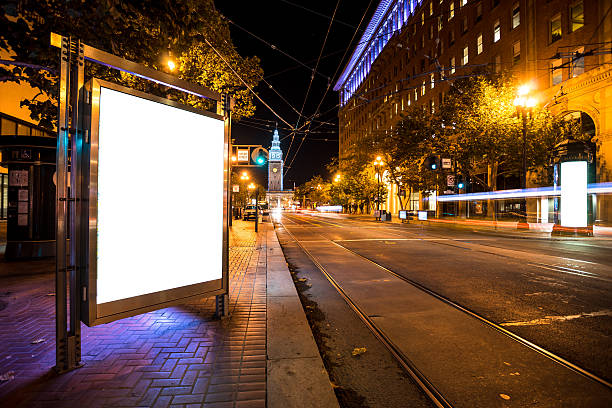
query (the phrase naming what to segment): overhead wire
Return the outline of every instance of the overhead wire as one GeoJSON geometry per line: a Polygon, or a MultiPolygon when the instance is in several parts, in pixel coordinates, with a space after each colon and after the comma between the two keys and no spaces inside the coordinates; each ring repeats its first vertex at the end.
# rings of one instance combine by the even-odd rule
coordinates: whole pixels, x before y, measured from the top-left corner
{"type": "Polygon", "coordinates": [[[280,120],[291,128],[292,128],[291,124],[283,118],[262,99],[244,79],[236,71],[223,56],[208,40],[206,37],[204,40],[211,48],[222,60],[238,78],[249,90],[250,92],[254,94],[256,98],[276,116],[280,120]]]}
{"type": "MultiPolygon", "coordinates": [[[[370,0],[367,7],[362,16],[358,25],[355,29],[347,47],[332,77],[335,82],[336,77],[352,43],[354,40],[373,2],[373,0],[370,0]]],[[[315,112],[312,116],[313,119],[317,117],[317,115],[326,96],[330,88],[333,81],[329,81],[327,85],[326,89],[319,103],[316,108],[315,112]]],[[[287,174],[290,169],[293,162],[297,156],[305,139],[303,138],[286,171],[285,174],[287,174]]],[[[310,124],[308,129],[310,131],[310,124]]],[[[323,50],[322,48],[321,54],[323,50]]],[[[330,27],[331,29],[331,22],[330,27]]]]}

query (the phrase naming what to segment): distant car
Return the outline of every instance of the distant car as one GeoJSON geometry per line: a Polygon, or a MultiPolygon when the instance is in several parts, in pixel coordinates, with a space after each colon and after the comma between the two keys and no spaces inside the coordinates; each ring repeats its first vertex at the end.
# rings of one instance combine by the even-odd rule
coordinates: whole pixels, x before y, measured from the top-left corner
{"type": "Polygon", "coordinates": [[[243,215],[243,220],[251,220],[249,219],[255,220],[257,216],[256,206],[254,205],[248,205],[244,208],[243,215]]]}
{"type": "Polygon", "coordinates": [[[265,216],[270,214],[269,207],[267,203],[262,203],[264,204],[260,204],[259,207],[260,213],[265,216]]]}

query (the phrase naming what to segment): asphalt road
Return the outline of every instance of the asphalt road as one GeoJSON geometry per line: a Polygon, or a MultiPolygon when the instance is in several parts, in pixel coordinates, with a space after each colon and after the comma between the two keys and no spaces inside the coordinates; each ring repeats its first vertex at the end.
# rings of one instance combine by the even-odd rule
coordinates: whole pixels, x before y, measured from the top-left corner
{"type": "MultiPolygon", "coordinates": [[[[459,305],[583,369],[609,381],[612,377],[611,348],[612,306],[612,241],[603,239],[550,240],[506,237],[493,234],[425,227],[414,225],[384,224],[352,219],[322,217],[309,214],[284,214],[279,228],[299,242],[364,309],[379,310],[381,314],[372,313],[373,318],[398,344],[418,355],[414,360],[420,362],[438,382],[448,381],[453,384],[436,384],[460,406],[464,403],[457,396],[472,385],[469,381],[459,381],[443,373],[444,361],[418,360],[425,357],[427,344],[416,347],[421,338],[409,338],[420,329],[423,336],[442,330],[430,343],[432,349],[448,347],[448,341],[473,343],[474,354],[492,359],[512,360],[500,357],[504,352],[521,365],[521,371],[501,370],[507,361],[498,362],[475,383],[475,390],[483,387],[479,381],[490,381],[492,390],[526,386],[520,380],[532,385],[532,392],[517,398],[518,391],[480,397],[464,406],[483,406],[500,403],[528,404],[536,406],[579,406],[581,395],[596,395],[597,399],[584,403],[594,407],[603,400],[610,402],[610,388],[601,385],[595,386],[574,377],[574,372],[550,360],[514,341],[482,329],[482,324],[471,326],[476,319],[465,314],[456,315],[424,292],[413,293],[388,272],[393,272],[459,305]],[[427,316],[440,327],[432,323],[428,333],[427,320],[418,327],[416,321],[435,308],[436,315],[427,316]],[[548,382],[557,382],[561,394],[551,397],[546,389],[548,382]],[[391,316],[392,305],[397,308],[422,309],[421,316],[406,310],[391,316]]],[[[488,370],[469,362],[475,370],[488,370]]],[[[473,360],[468,351],[461,359],[473,360]]]]}

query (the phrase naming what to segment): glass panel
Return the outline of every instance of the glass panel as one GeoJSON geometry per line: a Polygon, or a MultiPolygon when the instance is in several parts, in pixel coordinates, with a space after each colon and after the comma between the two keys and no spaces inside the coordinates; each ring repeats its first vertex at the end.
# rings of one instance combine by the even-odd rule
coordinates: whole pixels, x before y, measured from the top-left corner
{"type": "Polygon", "coordinates": [[[493,41],[496,42],[500,40],[500,33],[501,35],[500,25],[499,21],[496,21],[494,25],[494,32],[493,41]]]}
{"type": "Polygon", "coordinates": [[[0,125],[1,135],[10,135],[12,136],[17,134],[16,127],[17,123],[13,121],[5,118],[1,118],[0,125]]]}
{"type": "Polygon", "coordinates": [[[575,55],[573,60],[572,69],[572,77],[575,77],[584,73],[584,48],[582,47],[575,51],[575,55]],[[579,55],[579,58],[575,58],[578,57],[579,55]]]}
{"type": "Polygon", "coordinates": [[[560,39],[561,39],[562,35],[561,24],[561,18],[559,14],[551,19],[550,26],[551,38],[551,42],[554,42],[560,39]]]}
{"type": "Polygon", "coordinates": [[[551,78],[552,84],[553,86],[558,84],[562,82],[562,68],[560,67],[562,63],[561,59],[557,59],[551,63],[551,78]]]}
{"type": "Polygon", "coordinates": [[[519,26],[520,24],[520,8],[518,3],[514,5],[512,15],[512,27],[513,29],[519,26]]]}
{"type": "Polygon", "coordinates": [[[584,26],[584,16],[583,1],[573,4],[570,9],[571,27],[571,32],[578,30],[584,26]]]}
{"type": "Polygon", "coordinates": [[[17,134],[20,136],[30,136],[30,127],[22,124],[18,124],[17,127],[17,134]]]}

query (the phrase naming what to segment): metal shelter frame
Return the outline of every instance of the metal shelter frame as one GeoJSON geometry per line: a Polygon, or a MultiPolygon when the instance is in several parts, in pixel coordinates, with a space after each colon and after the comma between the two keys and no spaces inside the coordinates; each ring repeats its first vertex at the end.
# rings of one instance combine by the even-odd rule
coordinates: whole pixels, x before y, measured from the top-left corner
{"type": "Polygon", "coordinates": [[[100,64],[198,97],[210,99],[217,102],[217,113],[223,117],[225,138],[223,213],[222,287],[224,293],[216,295],[216,312],[219,317],[229,316],[229,245],[228,232],[229,206],[228,192],[230,188],[229,166],[231,161],[231,113],[233,101],[228,95],[215,92],[203,87],[86,45],[77,38],[51,33],[51,45],[60,48],[59,116],[56,163],[56,318],[56,371],[62,373],[82,366],[81,359],[81,307],[86,298],[86,288],[81,285],[81,276],[89,267],[88,252],[83,243],[86,238],[89,203],[88,185],[84,176],[84,160],[89,158],[83,151],[89,143],[90,134],[85,122],[87,118],[86,104],[89,96],[85,89],[85,61],[100,64]]]}

